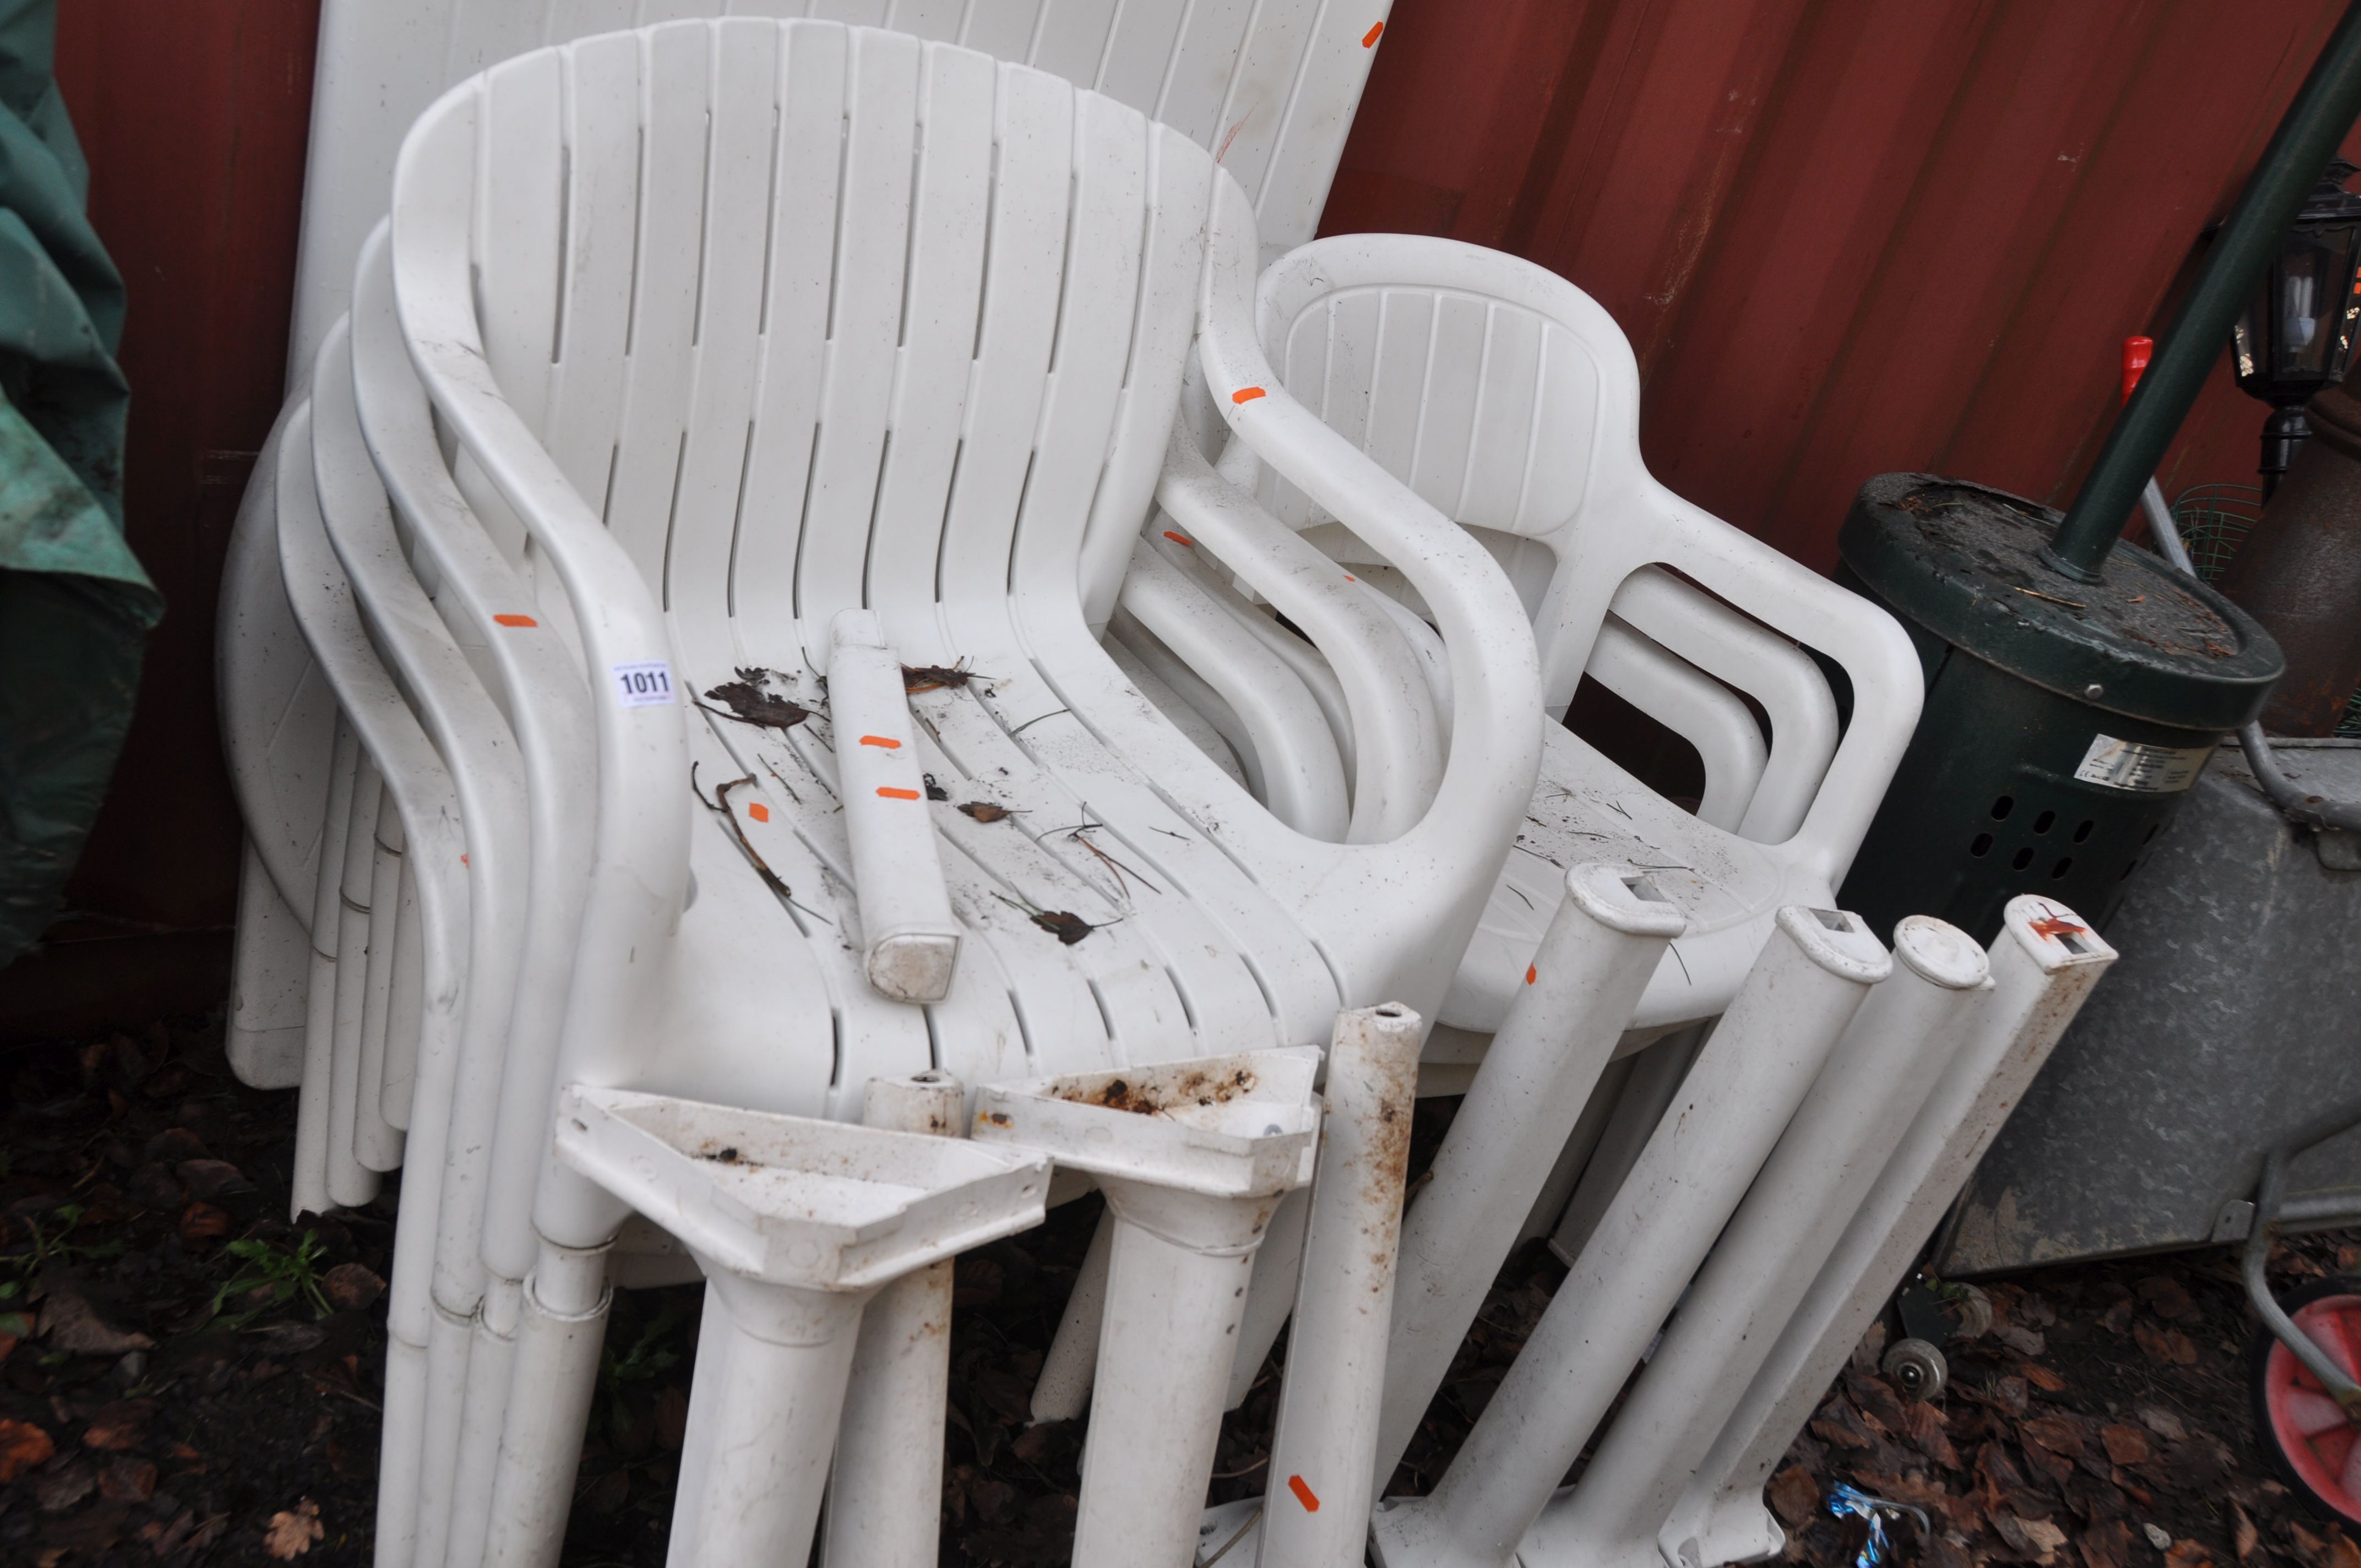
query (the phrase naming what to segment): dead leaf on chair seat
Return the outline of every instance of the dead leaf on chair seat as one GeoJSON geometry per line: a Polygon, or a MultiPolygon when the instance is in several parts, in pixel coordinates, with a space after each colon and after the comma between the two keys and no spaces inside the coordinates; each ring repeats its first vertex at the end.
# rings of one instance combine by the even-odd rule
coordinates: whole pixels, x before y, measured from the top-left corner
{"type": "Polygon", "coordinates": [[[749,724],[785,731],[810,718],[810,710],[791,699],[763,691],[745,680],[724,683],[706,691],[705,697],[726,705],[730,717],[749,724]]]}

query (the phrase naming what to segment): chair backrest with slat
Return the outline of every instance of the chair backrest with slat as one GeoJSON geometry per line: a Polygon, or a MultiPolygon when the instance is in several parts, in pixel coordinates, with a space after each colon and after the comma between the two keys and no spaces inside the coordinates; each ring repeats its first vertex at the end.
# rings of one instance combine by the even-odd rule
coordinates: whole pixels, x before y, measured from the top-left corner
{"type": "Polygon", "coordinates": [[[609,31],[702,16],[806,16],[878,27],[1033,65],[1135,107],[1215,152],[1254,200],[1267,258],[1310,238],[1317,224],[1391,0],[1261,0],[1260,5],[1205,4],[1198,0],[325,0],[321,26],[290,378],[306,375],[320,335],[346,307],[360,244],[380,216],[396,151],[412,121],[449,85],[523,51],[609,31]]]}
{"type": "MultiPolygon", "coordinates": [[[[1290,390],[1437,509],[1482,537],[1514,577],[1535,624],[1545,703],[1563,713],[1611,614],[1761,702],[1772,716],[1771,761],[1747,833],[1839,870],[1848,861],[1917,713],[1918,692],[1889,618],[1766,545],[1676,496],[1649,475],[1639,447],[1640,372],[1629,342],[1607,311],[1568,281],[1516,258],[1446,240],[1404,236],[1343,236],[1303,246],[1267,270],[1257,287],[1257,330],[1290,390]],[[1854,689],[1855,719],[1841,742],[1829,684],[1803,649],[1809,647],[1843,666],[1854,689]]],[[[1264,473],[1258,494],[1275,513],[1349,561],[1356,544],[1301,494],[1264,473]]]]}
{"type": "Polygon", "coordinates": [[[1212,165],[1203,150],[1135,112],[1050,75],[893,32],[745,19],[602,36],[497,67],[483,79],[475,233],[476,308],[492,375],[583,499],[622,543],[686,638],[738,618],[759,641],[797,627],[814,666],[825,666],[829,618],[846,607],[876,609],[911,663],[948,655],[936,607],[1031,583],[1073,594],[1086,525],[1123,544],[1147,506],[1187,349],[1212,165]]]}

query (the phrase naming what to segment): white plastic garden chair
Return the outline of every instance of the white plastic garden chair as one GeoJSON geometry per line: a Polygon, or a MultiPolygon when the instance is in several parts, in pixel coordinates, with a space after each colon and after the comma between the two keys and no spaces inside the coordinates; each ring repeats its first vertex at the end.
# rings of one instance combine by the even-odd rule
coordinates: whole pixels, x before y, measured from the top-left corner
{"type": "MultiPolygon", "coordinates": [[[[345,309],[363,240],[382,216],[398,144],[418,114],[454,82],[525,49],[621,27],[694,15],[822,16],[962,44],[1056,72],[1138,108],[1213,149],[1255,198],[1266,257],[1312,236],[1384,25],[1390,0],[1277,0],[1255,7],[1204,9],[1182,0],[979,0],[949,5],[927,0],[326,0],[322,13],[290,354],[290,385],[303,383],[323,334],[345,309]]],[[[290,619],[269,522],[276,479],[266,461],[252,480],[225,565],[217,657],[226,754],[248,834],[242,868],[228,1055],[245,1082],[286,1088],[301,1076],[312,959],[306,942],[333,751],[332,703],[290,619]]],[[[1099,594],[1094,625],[1105,621],[1107,592],[1099,594]]]]}
{"type": "MultiPolygon", "coordinates": [[[[919,708],[941,745],[941,776],[994,789],[1068,787],[1088,777],[1091,806],[1138,872],[1188,888],[1190,905],[1234,919],[1260,893],[1204,840],[1214,829],[1173,812],[1144,774],[1169,793],[1210,793],[1225,849],[1253,861],[1296,918],[1327,922],[1328,958],[1352,984],[1379,987],[1408,973],[1437,987],[1447,975],[1451,923],[1471,921],[1529,786],[1538,698],[1505,580],[1443,521],[1272,392],[1260,414],[1305,439],[1304,454],[1274,454],[1409,558],[1459,653],[1455,671],[1458,734],[1435,807],[1403,841],[1349,849],[1295,840],[1151,713],[1090,639],[1082,610],[1084,519],[1090,533],[1126,541],[1163,454],[1196,276],[1193,203],[1202,203],[1211,160],[1168,133],[1150,135],[1120,109],[1027,72],[1004,72],[1002,113],[1044,132],[1052,161],[1034,184],[1031,163],[1003,142],[980,382],[965,417],[896,425],[885,485],[933,475],[938,498],[956,451],[963,465],[944,537],[945,598],[937,602],[932,539],[891,539],[876,552],[868,530],[902,524],[900,509],[876,501],[881,430],[851,496],[834,445],[748,441],[746,400],[811,394],[788,357],[821,343],[817,316],[776,316],[760,341],[717,325],[730,311],[760,319],[763,263],[836,273],[839,289],[829,394],[848,416],[862,379],[854,326],[884,336],[866,340],[891,364],[899,330],[902,258],[916,254],[906,364],[924,350],[964,366],[977,343],[985,119],[966,136],[929,137],[918,223],[946,225],[950,251],[906,238],[909,209],[884,181],[850,181],[856,193],[878,199],[889,221],[877,233],[863,204],[847,203],[845,260],[827,255],[833,234],[819,227],[778,229],[778,249],[761,220],[771,168],[768,160],[730,155],[748,109],[758,149],[772,135],[763,72],[782,38],[807,40],[795,65],[855,37],[862,69],[878,84],[857,100],[854,172],[867,155],[861,118],[894,125],[892,94],[917,89],[917,47],[886,35],[684,26],[519,61],[448,99],[422,125],[405,155],[396,207],[395,270],[406,328],[429,386],[470,459],[525,518],[543,573],[555,571],[601,691],[598,819],[601,862],[576,962],[568,1027],[569,1076],[620,1070],[631,1046],[650,1036],[654,1003],[630,968],[658,956],[683,878],[675,808],[625,809],[621,803],[678,799],[686,762],[678,713],[664,704],[623,706],[660,659],[670,666],[663,625],[639,573],[661,576],[694,690],[746,664],[792,669],[816,650],[829,602],[866,594],[908,661],[961,655],[983,678],[919,708]],[[665,84],[648,132],[653,157],[675,128],[702,151],[708,69],[721,73],[714,109],[716,170],[737,170],[764,199],[714,206],[721,220],[704,236],[702,317],[686,309],[698,258],[661,242],[648,246],[638,279],[598,270],[629,263],[631,245],[567,245],[566,332],[577,356],[551,367],[558,236],[557,137],[522,135],[515,149],[540,159],[537,177],[503,153],[486,161],[500,189],[482,208],[499,223],[478,247],[471,245],[477,112],[555,115],[561,60],[611,81],[620,120],[600,118],[578,73],[567,211],[576,226],[644,224],[643,234],[695,235],[701,192],[689,181],[650,188],[649,212],[634,195],[642,49],[665,84]],[[511,378],[528,406],[543,411],[554,448],[591,461],[586,488],[604,497],[617,523],[612,533],[579,497],[488,373],[511,378]],[[741,514],[762,520],[806,519],[798,555],[757,534],[730,536],[741,514]],[[1072,161],[1081,163],[1073,274],[1059,302],[1062,234],[1072,161]],[[650,422],[618,451],[612,400],[619,392],[650,422]],[[637,337],[630,364],[601,363],[598,344],[619,354],[624,316],[637,337]],[[661,444],[668,462],[652,492],[637,455],[661,444]],[[1143,235],[1139,202],[1179,219],[1143,235]],[[1054,388],[1053,416],[1038,433],[1029,408],[1054,388]],[[1117,758],[1083,726],[1087,715],[1128,752],[1117,758]],[[1013,465],[993,438],[1005,421],[1018,449],[1013,465]],[[471,261],[482,269],[480,323],[467,283],[471,261]],[[1050,339],[1063,345],[1053,382],[1042,373],[1050,339]],[[1134,326],[1139,247],[1150,264],[1134,326]],[[1080,117],[1079,154],[1066,152],[1063,134],[1080,117]],[[704,478],[703,463],[722,463],[726,484],[704,478]],[[1112,307],[1114,330],[1093,330],[1092,318],[1112,307]],[[862,584],[861,561],[891,570],[862,584]],[[946,259],[939,301],[929,260],[946,259]],[[875,315],[871,287],[891,283],[875,315]]],[[[520,1386],[539,1349],[585,1343],[598,1308],[598,1255],[618,1217],[612,1202],[577,1184],[571,1193],[543,1180],[545,1243],[519,1346],[520,1386]]],[[[780,786],[730,797],[755,850],[776,869],[792,845],[797,756],[749,746],[733,723],[703,725],[699,745],[738,744],[780,786]]],[[[942,80],[929,90],[929,124],[991,114],[988,62],[943,50],[923,57],[942,80]]],[[[513,1420],[502,1472],[556,1462],[579,1435],[518,1433],[513,1420]]],[[[1251,274],[1249,218],[1217,230],[1232,275],[1251,274]]],[[[780,158],[785,178],[833,183],[831,160],[780,158]]],[[[909,132],[877,149],[881,175],[906,178],[909,132]]],[[[907,397],[960,393],[962,378],[909,378],[907,397]]],[[[862,445],[858,416],[821,426],[829,441],[862,445]]],[[[1143,939],[1162,928],[1162,906],[1135,899],[1143,939]]],[[[820,296],[780,290],[779,312],[823,307],[820,296]]],[[[833,148],[842,110],[822,104],[818,126],[833,148]]],[[[503,1511],[522,1529],[547,1522],[529,1507],[503,1511]]],[[[827,67],[814,68],[820,91],[842,91],[827,67]]],[[[1223,200],[1244,204],[1224,175],[1223,200]]],[[[933,814],[957,834],[964,818],[933,814]]]]}
{"type": "MultiPolygon", "coordinates": [[[[1696,817],[1663,800],[1561,727],[1553,724],[1533,812],[1443,1009],[1444,1023],[1480,1033],[1499,1027],[1560,896],[1563,868],[1581,860],[1628,861],[1688,916],[1688,930],[1659,962],[1631,1023],[1641,1029],[1714,1017],[1734,993],[1783,902],[1828,903],[1915,723],[1923,685],[1907,639],[1890,616],[1669,492],[1645,472],[1638,449],[1639,373],[1626,339],[1600,306],[1564,280],[1518,258],[1451,241],[1403,236],[1346,236],[1300,247],[1263,273],[1255,300],[1258,334],[1285,383],[1356,446],[1484,542],[1509,569],[1536,625],[1547,710],[1562,716],[1586,670],[1665,715],[1708,761],[1708,802],[1696,817]],[[1801,648],[1814,649],[1844,671],[1852,707],[1840,739],[1828,686],[1801,648]],[[1727,727],[1741,708],[1729,688],[1758,701],[1771,718],[1769,747],[1727,727]],[[1596,668],[1603,643],[1615,667],[1596,668]]],[[[1234,447],[1221,462],[1229,477],[1251,481],[1268,513],[1419,611],[1415,594],[1312,499],[1234,447]]]]}
{"type": "MultiPolygon", "coordinates": [[[[1256,333],[1284,380],[1346,439],[1482,541],[1516,580],[1541,647],[1547,712],[1562,715],[1585,671],[1692,740],[1706,762],[1706,799],[1694,816],[1647,788],[1558,723],[1547,723],[1544,764],[1517,844],[1440,1009],[1431,1092],[1461,1088],[1487,1037],[1528,1003],[1547,1014],[1551,1045],[1582,1079],[1505,1164],[1481,1161],[1482,1181],[1457,1199],[1510,1224],[1411,1226],[1403,1266],[1418,1306],[1396,1314],[1385,1453],[1395,1457],[1556,1161],[1577,1169],[1590,1149],[1572,1146],[1585,1096],[1614,1050],[1629,1051],[1721,1014],[1755,961],[1781,906],[1827,907],[1915,725],[1923,685],[1906,635],[1883,612],[1675,497],[1648,476],[1638,451],[1638,367],[1606,312],[1565,280],[1517,258],[1444,240],[1361,235],[1315,241],[1274,263],[1255,290],[1256,333]],[[1646,951],[1642,974],[1608,975],[1588,959],[1621,943],[1610,922],[1576,921],[1555,960],[1539,958],[1574,867],[1593,861],[1641,876],[1677,917],[1668,944],[1646,951]],[[1850,682],[1853,708],[1840,739],[1829,685],[1798,642],[1830,657],[1850,682]],[[1564,981],[1570,967],[1588,976],[1579,1007],[1537,1001],[1532,985],[1542,967],[1564,981]],[[1771,721],[1768,746],[1737,692],[1758,701],[1771,721]]],[[[1367,771],[1370,740],[1355,733],[1333,690],[1343,676],[1224,581],[1235,555],[1322,552],[1340,568],[1320,585],[1330,599],[1375,602],[1429,669],[1446,664],[1417,592],[1304,491],[1263,470],[1248,443],[1232,443],[1213,474],[1169,468],[1134,571],[1124,582],[1116,633],[1175,690],[1251,695],[1267,711],[1320,709],[1337,744],[1367,771]]],[[[1695,1051],[1695,1029],[1664,1042],[1620,1091],[1613,1146],[1584,1172],[1574,1210],[1603,1212],[1695,1051]]],[[[1211,717],[1243,754],[1288,726],[1216,705],[1211,717]]],[[[1239,1366],[1257,1365],[1283,1314],[1256,1313],[1239,1366]]],[[[1467,1147],[1499,1145],[1499,1129],[1480,1114],[1456,1130],[1467,1147]]],[[[1301,601],[1276,607],[1301,626],[1301,601]]]]}

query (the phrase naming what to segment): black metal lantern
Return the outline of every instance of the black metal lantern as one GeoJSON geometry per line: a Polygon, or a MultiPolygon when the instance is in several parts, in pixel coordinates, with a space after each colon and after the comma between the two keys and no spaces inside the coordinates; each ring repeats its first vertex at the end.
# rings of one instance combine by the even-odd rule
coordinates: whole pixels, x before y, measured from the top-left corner
{"type": "Polygon", "coordinates": [[[2314,394],[2343,380],[2361,313],[2361,196],[2345,190],[2345,181],[2361,170],[2340,158],[2334,159],[2300,210],[2233,331],[2235,370],[2240,389],[2274,407],[2264,427],[2260,469],[2268,498],[2310,431],[2302,407],[2314,394]]]}

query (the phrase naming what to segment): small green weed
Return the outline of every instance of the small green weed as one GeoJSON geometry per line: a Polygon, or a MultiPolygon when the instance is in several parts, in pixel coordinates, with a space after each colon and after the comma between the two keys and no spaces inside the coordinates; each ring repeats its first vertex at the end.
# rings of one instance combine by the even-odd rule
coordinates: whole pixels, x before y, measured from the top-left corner
{"type": "Polygon", "coordinates": [[[47,1216],[26,1216],[24,1221],[30,1236],[30,1245],[0,1257],[0,1264],[14,1273],[18,1289],[49,1264],[67,1264],[114,1256],[125,1250],[122,1241],[90,1243],[72,1240],[86,1211],[81,1204],[64,1204],[51,1211],[47,1216]]]}
{"type": "Polygon", "coordinates": [[[238,1270],[217,1292],[210,1311],[232,1328],[240,1327],[264,1311],[300,1299],[311,1306],[314,1318],[325,1319],[333,1311],[322,1287],[324,1248],[315,1231],[306,1230],[296,1245],[289,1247],[256,1238],[228,1242],[225,1251],[241,1261],[238,1270]],[[224,1314],[224,1307],[234,1299],[249,1299],[253,1303],[240,1311],[224,1314]]]}

